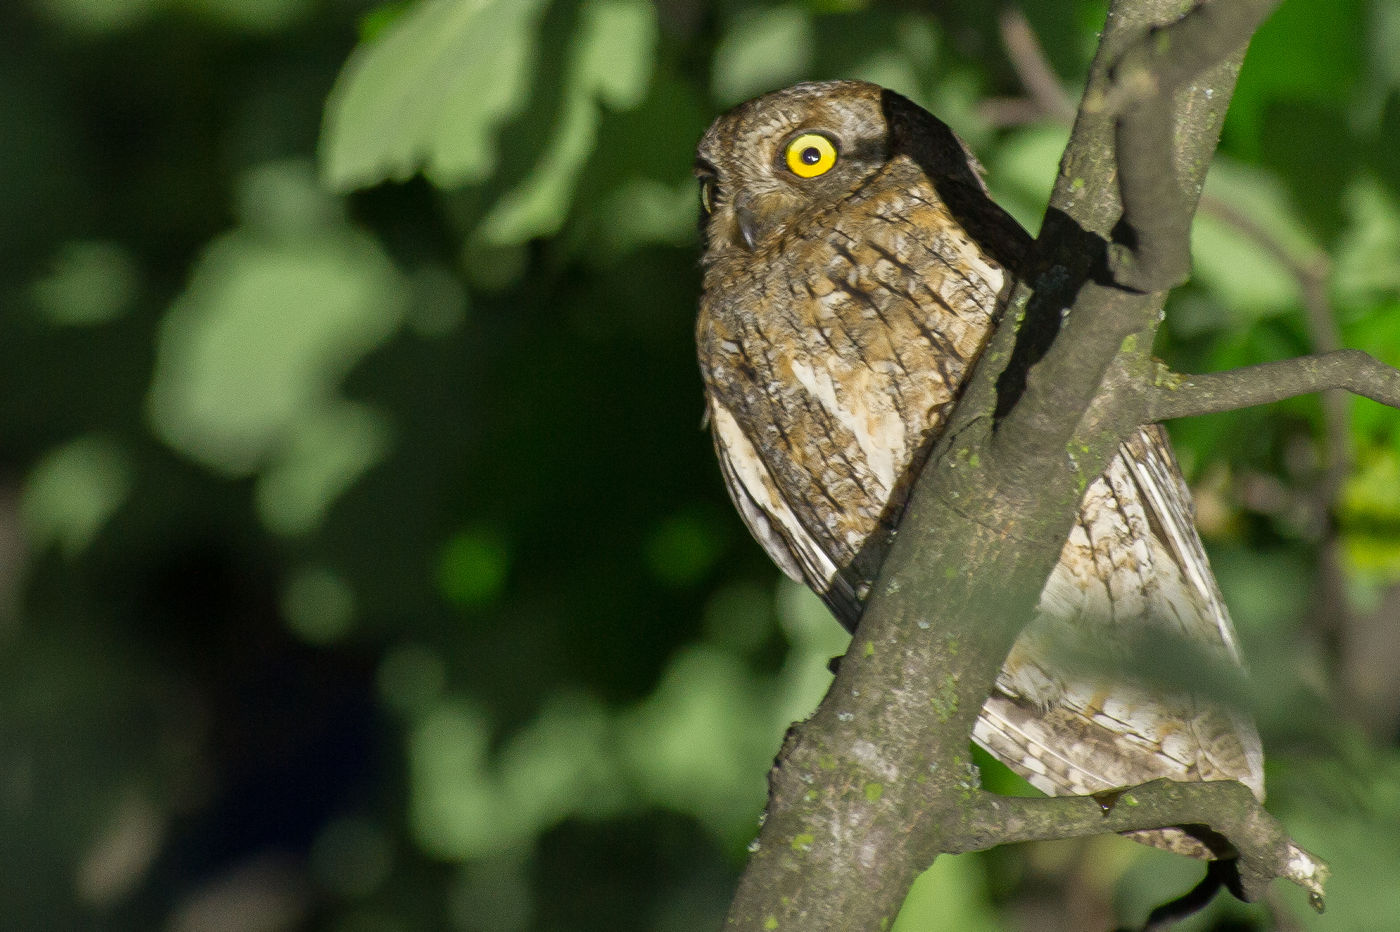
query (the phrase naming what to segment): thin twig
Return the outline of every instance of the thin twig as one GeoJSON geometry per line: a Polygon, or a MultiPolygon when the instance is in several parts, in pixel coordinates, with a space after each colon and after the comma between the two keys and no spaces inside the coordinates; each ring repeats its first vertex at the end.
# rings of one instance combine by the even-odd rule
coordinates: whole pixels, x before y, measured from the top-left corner
{"type": "Polygon", "coordinates": [[[1049,117],[1066,122],[1073,120],[1076,110],[1074,103],[1051,66],[1042,46],[1026,17],[1019,7],[1008,7],[1003,9],[999,17],[999,31],[1009,59],[1018,78],[1042,113],[1049,117]]]}
{"type": "Polygon", "coordinates": [[[1328,353],[1283,360],[1216,373],[1197,375],[1183,375],[1163,370],[1157,379],[1148,408],[1149,418],[1154,421],[1235,410],[1329,389],[1343,389],[1389,406],[1400,408],[1400,371],[1382,363],[1361,350],[1345,349],[1328,353]]]}
{"type": "Polygon", "coordinates": [[[1287,879],[1320,898],[1330,871],[1327,864],[1297,845],[1244,785],[1231,781],[1186,782],[1162,778],[1124,790],[1108,810],[1092,797],[1004,797],[982,792],[964,805],[967,846],[959,851],[978,850],[991,844],[1065,838],[1110,831],[1120,833],[1169,827],[1179,828],[1208,844],[1222,860],[1214,875],[1244,900],[1253,901],[1262,898],[1274,878],[1287,879]],[[1203,816],[1207,815],[1213,820],[1208,827],[1203,816]]]}
{"type": "Polygon", "coordinates": [[[982,120],[993,127],[1000,128],[1018,127],[1053,119],[1038,102],[1028,96],[991,98],[977,104],[977,111],[982,120]]]}

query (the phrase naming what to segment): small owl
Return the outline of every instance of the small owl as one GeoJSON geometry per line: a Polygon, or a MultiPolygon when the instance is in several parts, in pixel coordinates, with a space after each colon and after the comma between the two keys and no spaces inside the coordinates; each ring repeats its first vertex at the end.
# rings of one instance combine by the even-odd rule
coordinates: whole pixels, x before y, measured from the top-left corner
{"type": "MultiPolygon", "coordinates": [[[[853,631],[916,476],[997,320],[1001,298],[1021,268],[1032,239],[986,193],[977,163],[947,126],[905,98],[872,84],[840,81],[799,85],[749,101],[717,119],[699,143],[697,163],[705,239],[704,276],[696,335],[709,421],[728,492],[755,538],[784,572],[815,590],[845,626],[853,631]]],[[[1126,644],[1150,625],[1162,625],[1238,665],[1234,632],[1195,530],[1189,496],[1163,432],[1154,425],[1138,431],[1089,489],[1060,558],[976,723],[973,740],[1047,794],[1091,793],[1165,777],[1182,780],[1234,779],[1263,796],[1261,744],[1252,724],[1238,713],[1197,696],[1065,667],[1054,644],[1066,632],[1101,645],[1126,644]]],[[[1139,833],[1139,840],[1202,857],[1206,848],[1177,832],[1139,833]]]]}

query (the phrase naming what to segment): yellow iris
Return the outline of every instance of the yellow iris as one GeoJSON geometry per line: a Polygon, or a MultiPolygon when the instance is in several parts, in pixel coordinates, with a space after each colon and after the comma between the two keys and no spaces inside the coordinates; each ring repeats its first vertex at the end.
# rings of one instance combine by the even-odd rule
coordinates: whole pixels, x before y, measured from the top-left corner
{"type": "Polygon", "coordinates": [[[825,136],[814,133],[805,133],[793,139],[787,146],[785,156],[787,167],[796,175],[803,178],[813,178],[826,173],[834,166],[837,160],[837,152],[832,142],[825,136]]]}
{"type": "Polygon", "coordinates": [[[703,212],[707,215],[712,213],[715,205],[716,183],[714,178],[706,176],[700,179],[700,202],[703,212]]]}

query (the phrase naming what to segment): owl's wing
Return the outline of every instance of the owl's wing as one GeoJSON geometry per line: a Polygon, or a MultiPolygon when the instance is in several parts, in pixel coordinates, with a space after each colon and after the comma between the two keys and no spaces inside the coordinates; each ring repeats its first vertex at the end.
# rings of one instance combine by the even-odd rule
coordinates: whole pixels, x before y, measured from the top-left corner
{"type": "Polygon", "coordinates": [[[772,560],[794,581],[807,583],[842,619],[858,617],[858,601],[853,589],[827,553],[802,525],[773,478],[768,466],[729,410],[717,396],[709,397],[709,415],[718,458],[728,492],[746,525],[772,560]]]}
{"type": "MultiPolygon", "coordinates": [[[[1063,653],[1053,645],[1057,633],[1067,632],[1108,648],[1144,643],[1143,625],[1158,625],[1231,663],[1240,663],[1235,635],[1194,526],[1189,495],[1161,428],[1151,425],[1124,444],[1104,475],[1088,487],[1079,518],[1041,597],[1037,617],[1017,642],[973,731],[976,741],[1039,789],[1050,794],[1091,793],[1165,777],[1183,780],[1231,779],[1243,782],[1263,799],[1262,747],[1252,723],[1241,713],[1182,688],[1168,689],[1112,676],[1110,672],[1066,672],[1063,653]]],[[[1178,834],[1144,833],[1149,843],[1200,856],[1204,850],[1178,834]]]]}

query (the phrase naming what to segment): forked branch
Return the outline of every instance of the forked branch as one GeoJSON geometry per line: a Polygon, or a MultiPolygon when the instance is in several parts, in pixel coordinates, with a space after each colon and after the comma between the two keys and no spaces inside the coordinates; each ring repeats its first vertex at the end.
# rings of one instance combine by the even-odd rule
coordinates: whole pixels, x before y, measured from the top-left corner
{"type": "Polygon", "coordinates": [[[1145,293],[1165,291],[1184,282],[1190,271],[1189,232],[1200,190],[1188,194],[1182,190],[1172,161],[1176,91],[1241,48],[1280,0],[1234,0],[1200,4],[1171,24],[1151,29],[1145,37],[1131,45],[1112,69],[1112,83],[1099,101],[1086,101],[1089,106],[1100,105],[1118,116],[1115,138],[1124,231],[1117,239],[1112,260],[1116,282],[1145,293]]]}

